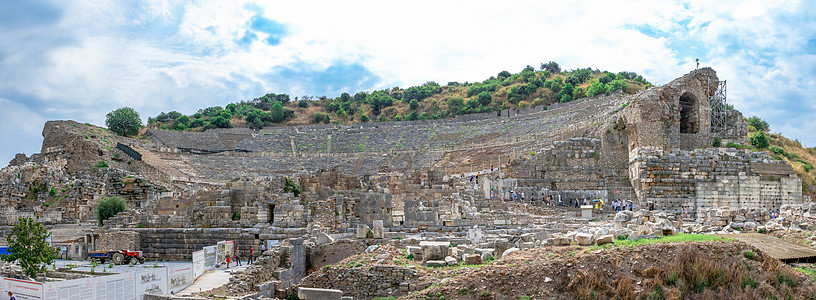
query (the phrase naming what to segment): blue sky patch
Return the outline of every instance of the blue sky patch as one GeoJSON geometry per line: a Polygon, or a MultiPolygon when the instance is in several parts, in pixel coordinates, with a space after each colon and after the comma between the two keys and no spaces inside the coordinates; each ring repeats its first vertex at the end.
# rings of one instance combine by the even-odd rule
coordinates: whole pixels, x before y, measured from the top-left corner
{"type": "Polygon", "coordinates": [[[251,18],[250,23],[250,29],[267,34],[267,38],[264,39],[266,43],[272,46],[278,45],[283,37],[286,33],[286,26],[283,24],[275,21],[271,19],[266,18],[260,15],[256,15],[251,18]]]}

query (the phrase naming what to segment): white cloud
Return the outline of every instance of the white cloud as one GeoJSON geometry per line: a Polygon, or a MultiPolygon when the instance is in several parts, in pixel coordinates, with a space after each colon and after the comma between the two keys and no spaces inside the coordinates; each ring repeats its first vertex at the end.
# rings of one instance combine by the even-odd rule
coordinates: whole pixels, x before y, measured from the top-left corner
{"type": "MultiPolygon", "coordinates": [[[[0,64],[7,75],[0,74],[0,96],[33,95],[38,103],[25,103],[47,118],[61,118],[103,124],[105,113],[121,106],[134,106],[145,120],[161,111],[177,110],[187,114],[203,107],[256,97],[267,92],[286,92],[293,96],[316,93],[313,83],[293,80],[270,81],[269,73],[282,68],[295,68],[312,71],[338,64],[360,64],[381,79],[366,90],[395,86],[407,87],[431,80],[444,84],[450,81],[480,81],[503,70],[517,72],[527,65],[535,65],[552,60],[569,69],[590,67],[613,71],[634,71],[661,85],[693,69],[695,58],[700,57],[703,66],[712,66],[729,84],[729,99],[748,115],[764,115],[774,128],[790,131],[809,145],[816,144],[811,134],[794,130],[790,97],[816,94],[812,77],[816,64],[813,56],[800,53],[814,33],[812,16],[804,25],[796,19],[808,18],[804,2],[751,1],[737,4],[702,1],[671,3],[648,1],[554,2],[520,1],[499,5],[494,2],[464,1],[416,1],[408,2],[376,1],[264,1],[256,4],[238,1],[172,2],[159,0],[136,3],[82,1],[61,3],[64,17],[50,29],[33,31],[26,28],[0,34],[0,64]],[[257,41],[246,46],[236,43],[246,32],[258,6],[265,17],[285,25],[286,33],[276,47],[257,41]],[[44,48],[35,47],[35,41],[56,39],[54,34],[67,41],[44,48]],[[647,35],[632,28],[648,28],[653,32],[647,35]],[[764,103],[777,105],[769,110],[764,103]]],[[[795,111],[816,111],[811,100],[795,111]]],[[[352,83],[343,88],[356,92],[352,83]]],[[[255,32],[261,40],[266,34],[255,32]]]]}

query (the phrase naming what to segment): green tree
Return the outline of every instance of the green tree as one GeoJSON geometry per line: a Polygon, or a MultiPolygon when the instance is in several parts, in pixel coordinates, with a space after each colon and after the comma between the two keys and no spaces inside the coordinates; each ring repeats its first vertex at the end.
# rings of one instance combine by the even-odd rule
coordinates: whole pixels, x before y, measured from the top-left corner
{"type": "Polygon", "coordinates": [[[750,136],[749,140],[752,145],[760,149],[763,149],[768,148],[769,144],[767,137],[764,132],[760,131],[755,133],[750,136]]]}
{"type": "Polygon", "coordinates": [[[617,79],[610,82],[609,82],[607,91],[610,92],[616,91],[620,89],[621,90],[625,92],[628,87],[628,83],[625,80],[621,79],[617,79]]]}
{"type": "Polygon", "coordinates": [[[607,87],[604,83],[600,82],[594,82],[587,87],[586,96],[591,97],[597,95],[606,93],[607,87]]]}
{"type": "Polygon", "coordinates": [[[108,129],[117,134],[123,136],[130,136],[137,135],[139,130],[142,126],[141,120],[139,115],[133,108],[127,107],[122,107],[111,112],[106,115],[106,125],[108,129]]]}
{"type": "Polygon", "coordinates": [[[232,125],[229,119],[225,119],[225,118],[221,116],[215,117],[217,118],[212,119],[211,124],[212,125],[218,128],[230,128],[233,126],[232,125]]]}
{"type": "Polygon", "coordinates": [[[57,250],[49,246],[46,240],[50,235],[42,225],[30,218],[19,218],[12,231],[7,237],[7,242],[12,253],[2,257],[2,260],[9,262],[19,261],[21,267],[27,275],[33,278],[39,273],[45,272],[47,265],[53,264],[53,260],[57,258],[57,250]]]}
{"type": "Polygon", "coordinates": [[[479,103],[483,105],[489,105],[492,100],[492,96],[489,92],[486,91],[479,93],[477,96],[479,103]]]}
{"type": "Polygon", "coordinates": [[[112,217],[121,212],[125,211],[127,208],[124,198],[117,196],[109,196],[101,199],[97,205],[96,214],[99,226],[103,225],[103,221],[108,219],[112,217]]]}
{"type": "Polygon", "coordinates": [[[418,115],[417,111],[411,111],[406,117],[407,120],[416,120],[418,119],[418,115]]]}
{"type": "Polygon", "coordinates": [[[298,102],[298,106],[302,108],[307,108],[309,107],[309,103],[308,100],[301,100],[298,102]]]}
{"type": "Polygon", "coordinates": [[[509,72],[505,70],[498,73],[498,77],[501,78],[507,78],[513,75],[509,72]]]}
{"type": "Polygon", "coordinates": [[[553,61],[551,61],[545,64],[543,62],[541,65],[541,69],[544,70],[546,70],[552,73],[560,73],[561,69],[559,65],[555,62],[553,61]]]}
{"type": "Polygon", "coordinates": [[[369,121],[369,117],[365,114],[361,114],[360,118],[361,122],[367,122],[369,121]]]}
{"type": "Polygon", "coordinates": [[[412,99],[409,103],[409,106],[411,110],[416,110],[418,108],[419,104],[417,100],[416,99],[412,99]]]}
{"type": "Polygon", "coordinates": [[[272,105],[270,113],[272,118],[272,122],[277,123],[281,123],[284,119],[284,115],[283,108],[280,102],[276,102],[272,105]]]}
{"type": "Polygon", "coordinates": [[[769,130],[769,126],[767,122],[760,118],[756,116],[753,116],[746,119],[747,124],[754,127],[756,129],[760,131],[765,131],[769,130]]]}
{"type": "Polygon", "coordinates": [[[451,112],[459,111],[458,110],[464,103],[464,99],[460,97],[454,97],[447,100],[447,104],[451,112]]]}

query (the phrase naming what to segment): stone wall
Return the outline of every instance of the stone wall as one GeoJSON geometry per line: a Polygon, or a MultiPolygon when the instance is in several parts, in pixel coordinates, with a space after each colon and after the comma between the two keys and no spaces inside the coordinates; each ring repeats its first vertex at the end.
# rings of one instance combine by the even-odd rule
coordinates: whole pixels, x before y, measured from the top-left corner
{"type": "Polygon", "coordinates": [[[657,147],[639,147],[633,150],[631,158],[632,184],[637,192],[639,201],[643,204],[653,201],[657,209],[681,213],[684,207],[690,213],[707,209],[726,207],[757,209],[764,211],[776,210],[783,204],[802,204],[801,181],[794,173],[790,166],[782,162],[776,162],[765,152],[754,152],[729,148],[712,148],[687,151],[677,149],[665,151],[657,147]]]}
{"type": "Polygon", "coordinates": [[[374,265],[376,266],[362,268],[360,267],[354,268],[327,266],[318,276],[311,276],[304,278],[300,285],[306,287],[310,287],[334,289],[338,289],[343,291],[345,295],[349,295],[357,299],[372,299],[376,297],[397,297],[406,295],[411,291],[420,290],[426,286],[411,287],[406,283],[419,277],[418,272],[414,267],[407,267],[388,265],[374,265]]]}

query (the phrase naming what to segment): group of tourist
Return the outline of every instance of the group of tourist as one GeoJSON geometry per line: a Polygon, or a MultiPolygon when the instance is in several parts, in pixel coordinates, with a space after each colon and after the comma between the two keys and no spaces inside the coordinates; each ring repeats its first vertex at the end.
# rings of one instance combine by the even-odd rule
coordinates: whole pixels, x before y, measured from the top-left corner
{"type": "Polygon", "coordinates": [[[614,199],[612,202],[612,206],[615,212],[616,211],[623,211],[628,209],[630,211],[634,210],[633,209],[633,203],[632,201],[628,201],[621,199],[614,199]]]}
{"type": "MultiPolygon", "coordinates": [[[[225,261],[227,269],[229,268],[231,262],[235,262],[237,266],[241,266],[241,253],[237,244],[236,243],[233,255],[231,257],[227,257],[225,261]]],[[[251,264],[254,260],[255,253],[254,246],[250,246],[249,253],[246,264],[251,264]]],[[[266,247],[265,243],[261,243],[261,253],[266,252],[266,247]]]]}

